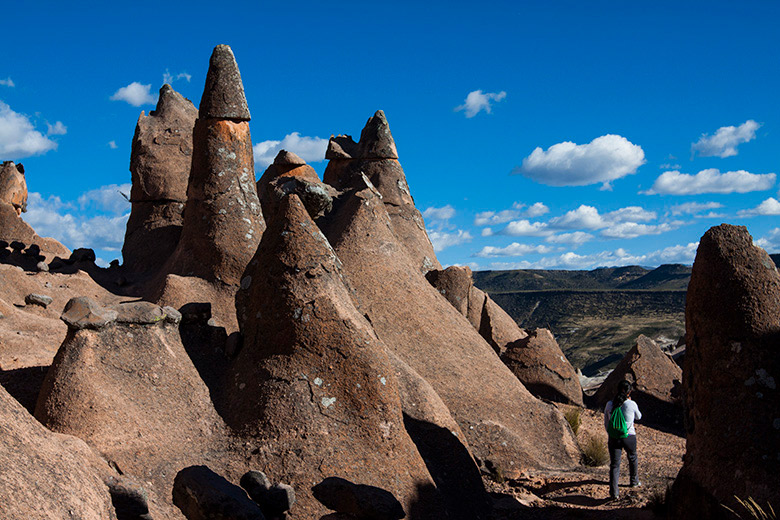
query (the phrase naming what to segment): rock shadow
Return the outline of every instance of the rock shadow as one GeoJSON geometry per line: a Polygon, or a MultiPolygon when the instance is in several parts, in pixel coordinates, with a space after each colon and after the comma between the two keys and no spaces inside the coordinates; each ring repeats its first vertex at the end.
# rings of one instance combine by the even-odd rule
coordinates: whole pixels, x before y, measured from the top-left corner
{"type": "Polygon", "coordinates": [[[34,366],[4,371],[0,369],[0,383],[11,396],[15,399],[32,415],[34,412],[39,393],[49,368],[48,364],[45,366],[34,366]]]}
{"type": "MultiPolygon", "coordinates": [[[[490,517],[491,508],[489,499],[477,465],[467,449],[455,435],[447,429],[425,421],[416,419],[404,414],[404,426],[416,446],[444,501],[450,519],[476,520],[490,517]]],[[[420,488],[418,491],[422,499],[429,490],[420,488]]]]}

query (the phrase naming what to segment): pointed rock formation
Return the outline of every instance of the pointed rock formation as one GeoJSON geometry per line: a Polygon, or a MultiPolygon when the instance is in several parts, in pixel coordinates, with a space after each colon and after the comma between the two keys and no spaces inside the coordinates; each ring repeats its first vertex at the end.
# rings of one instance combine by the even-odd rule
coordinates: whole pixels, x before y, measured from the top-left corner
{"type": "Polygon", "coordinates": [[[264,214],[277,214],[279,201],[291,193],[297,193],[313,220],[332,210],[332,198],[338,193],[332,187],[321,182],[315,170],[306,164],[300,157],[293,153],[282,149],[277,155],[274,161],[266,170],[257,183],[257,190],[263,209],[264,214]]]}
{"type": "Polygon", "coordinates": [[[176,517],[170,494],[175,474],[183,467],[203,463],[224,465],[225,427],[214,409],[208,392],[179,338],[176,312],[170,316],[157,306],[147,302],[125,303],[108,309],[87,298],[75,298],[68,303],[61,319],[68,324],[68,332],[45,379],[35,410],[35,417],[52,430],[71,434],[81,438],[115,464],[122,472],[151,483],[154,494],[150,499],[166,518],[176,517]]]}
{"type": "Polygon", "coordinates": [[[471,269],[467,266],[451,266],[443,270],[434,269],[426,273],[426,278],[460,313],[467,317],[470,322],[479,333],[493,348],[501,356],[509,343],[522,339],[528,336],[506,312],[485,293],[474,285],[471,269]]]}
{"type": "Polygon", "coordinates": [[[293,513],[302,518],[318,518],[327,512],[313,497],[310,489],[324,478],[335,476],[385,489],[399,499],[406,509],[420,499],[426,504],[428,518],[444,517],[438,493],[420,498],[418,487],[433,487],[429,472],[404,428],[398,385],[383,345],[363,316],[356,309],[341,276],[339,260],[295,193],[280,200],[277,213],[267,216],[269,225],[255,256],[247,268],[235,301],[244,341],[227,382],[231,389],[226,416],[231,427],[252,436],[263,446],[256,467],[262,467],[272,480],[288,483],[295,488],[297,500],[293,513]]]}
{"type": "Polygon", "coordinates": [[[2,430],[2,441],[0,447],[0,517],[6,520],[42,520],[74,518],[73,514],[77,513],[77,517],[86,520],[116,519],[108,487],[104,483],[105,478],[111,473],[109,467],[82,441],[71,436],[52,433],[35,420],[31,415],[0,386],[0,423],[2,430]]]}
{"type": "Polygon", "coordinates": [[[344,274],[354,290],[353,296],[366,314],[378,335],[393,352],[427,381],[441,398],[464,433],[475,455],[482,460],[490,460],[508,476],[517,475],[524,467],[571,467],[576,463],[578,452],[570,430],[557,409],[534,398],[505,366],[465,317],[456,311],[429,283],[422,274],[417,263],[399,243],[380,195],[364,175],[364,189],[346,194],[323,224],[326,235],[344,265],[344,274]]]}
{"type": "Polygon", "coordinates": [[[540,398],[572,405],[583,406],[583,393],[577,373],[564,355],[551,332],[546,329],[536,329],[528,331],[528,336],[510,343],[506,347],[505,352],[501,355],[501,359],[530,392],[540,398]]]}
{"type": "Polygon", "coordinates": [[[240,75],[231,48],[226,45],[217,45],[212,54],[204,91],[193,135],[193,160],[187,191],[187,200],[180,240],[165,270],[171,273],[186,276],[194,276],[231,285],[237,285],[246,266],[256,250],[265,227],[255,185],[253,153],[248,121],[249,116],[240,75]]]}
{"type": "Polygon", "coordinates": [[[644,415],[643,422],[681,428],[682,411],[681,404],[681,394],[682,370],[653,340],[641,334],[633,346],[601,385],[594,396],[596,402],[601,409],[616,396],[618,383],[623,380],[628,380],[633,384],[632,399],[636,401],[644,415]]]}
{"type": "Polygon", "coordinates": [[[138,120],[133,140],[130,163],[132,186],[130,197],[132,206],[122,251],[125,266],[133,272],[154,272],[162,266],[176,247],[181,231],[184,207],[187,200],[187,187],[192,159],[192,132],[198,112],[191,102],[178,93],[169,84],[164,84],[160,90],[156,109],[147,116],[142,112],[138,120]]]}
{"type": "MultiPolygon", "coordinates": [[[[37,235],[33,228],[21,219],[13,205],[0,202],[0,240],[10,244],[17,242],[22,245],[22,249],[34,245],[38,247],[38,252],[35,256],[41,256],[49,262],[57,256],[67,258],[70,254],[69,249],[55,239],[37,235]]],[[[33,266],[39,260],[35,260],[32,264],[33,266]]]]}
{"type": "Polygon", "coordinates": [[[26,211],[27,199],[27,188],[24,173],[24,168],[22,164],[16,164],[12,161],[4,161],[0,167],[0,203],[11,204],[18,215],[26,211]]]}
{"type": "Polygon", "coordinates": [[[422,216],[415,206],[407,183],[405,174],[399,162],[396,147],[384,112],[380,109],[367,121],[358,144],[348,136],[331,137],[326,155],[330,161],[323,176],[323,181],[339,190],[360,185],[360,176],[365,175],[381,194],[394,231],[399,241],[408,251],[418,270],[424,273],[432,269],[441,269],[430,240],[426,232],[422,216]]]}
{"type": "Polygon", "coordinates": [[[780,381],[780,276],[770,256],[755,244],[745,227],[722,224],[707,231],[701,238],[693,267],[686,300],[686,353],[683,372],[683,394],[686,419],[687,443],[683,466],[673,486],[670,500],[670,518],[734,518],[721,504],[740,512],[734,497],[745,499],[750,497],[763,507],[770,503],[777,509],[780,499],[780,488],[777,476],[780,472],[780,403],[777,386],[780,381]]]}

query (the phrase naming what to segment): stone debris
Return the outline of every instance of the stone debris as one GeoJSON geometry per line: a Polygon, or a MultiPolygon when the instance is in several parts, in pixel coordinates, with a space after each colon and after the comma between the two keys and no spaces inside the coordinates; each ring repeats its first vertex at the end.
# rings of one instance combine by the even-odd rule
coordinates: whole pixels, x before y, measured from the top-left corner
{"type": "Polygon", "coordinates": [[[173,502],[188,520],[210,520],[214,519],[247,520],[266,520],[259,506],[251,500],[241,488],[231,483],[207,467],[202,465],[187,467],[178,472],[173,484],[173,502]]]}
{"type": "Polygon", "coordinates": [[[328,508],[340,513],[351,515],[357,519],[390,520],[400,520],[406,516],[403,506],[392,493],[380,488],[373,486],[356,484],[345,479],[337,477],[329,477],[311,488],[315,498],[328,508]]]}
{"type": "Polygon", "coordinates": [[[25,296],[25,304],[30,305],[36,305],[41,307],[46,308],[53,302],[53,298],[47,295],[32,293],[25,296]]]}

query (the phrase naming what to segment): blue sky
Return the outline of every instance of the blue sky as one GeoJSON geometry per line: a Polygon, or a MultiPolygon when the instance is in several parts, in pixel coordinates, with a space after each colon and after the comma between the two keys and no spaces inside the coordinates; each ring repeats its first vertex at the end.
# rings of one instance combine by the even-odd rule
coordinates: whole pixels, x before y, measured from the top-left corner
{"type": "Polygon", "coordinates": [[[477,269],[529,268],[591,268],[605,265],[691,263],[699,237],[711,226],[723,222],[746,225],[758,243],[772,252],[780,252],[780,155],[780,68],[778,64],[780,3],[766,0],[739,2],[426,2],[369,3],[365,2],[282,2],[79,4],[14,2],[4,7],[4,45],[0,60],[0,159],[24,162],[30,196],[27,219],[39,233],[54,236],[70,247],[94,247],[105,262],[118,256],[129,206],[117,192],[127,191],[130,145],[138,114],[149,110],[166,75],[176,89],[198,104],[211,50],[218,43],[231,44],[240,67],[251,111],[257,175],[280,146],[299,153],[322,174],[325,139],[336,132],[358,136],[367,118],[380,108],[386,112],[417,207],[423,212],[442,264],[468,264],[477,269]]]}

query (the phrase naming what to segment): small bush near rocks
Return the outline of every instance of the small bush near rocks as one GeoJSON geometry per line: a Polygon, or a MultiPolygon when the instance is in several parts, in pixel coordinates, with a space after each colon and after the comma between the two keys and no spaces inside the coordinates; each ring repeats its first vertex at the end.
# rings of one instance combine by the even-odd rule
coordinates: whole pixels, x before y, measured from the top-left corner
{"type": "Polygon", "coordinates": [[[607,445],[604,439],[600,437],[592,436],[588,440],[582,447],[582,460],[585,465],[595,467],[605,465],[609,460],[607,445]]]}
{"type": "Polygon", "coordinates": [[[663,488],[659,488],[655,489],[648,500],[647,507],[658,517],[663,518],[667,518],[667,505],[669,501],[669,497],[671,492],[671,484],[668,484],[665,489],[663,488]]]}
{"type": "Polygon", "coordinates": [[[736,496],[734,497],[737,501],[747,512],[747,516],[743,516],[727,506],[722,505],[724,508],[734,514],[737,518],[744,519],[767,520],[776,520],[777,517],[770,503],[767,502],[766,509],[762,508],[751,496],[744,500],[736,496]]]}
{"type": "Polygon", "coordinates": [[[575,436],[576,436],[579,430],[582,421],[581,418],[581,409],[577,407],[567,410],[564,414],[565,418],[569,424],[575,436]]]}

